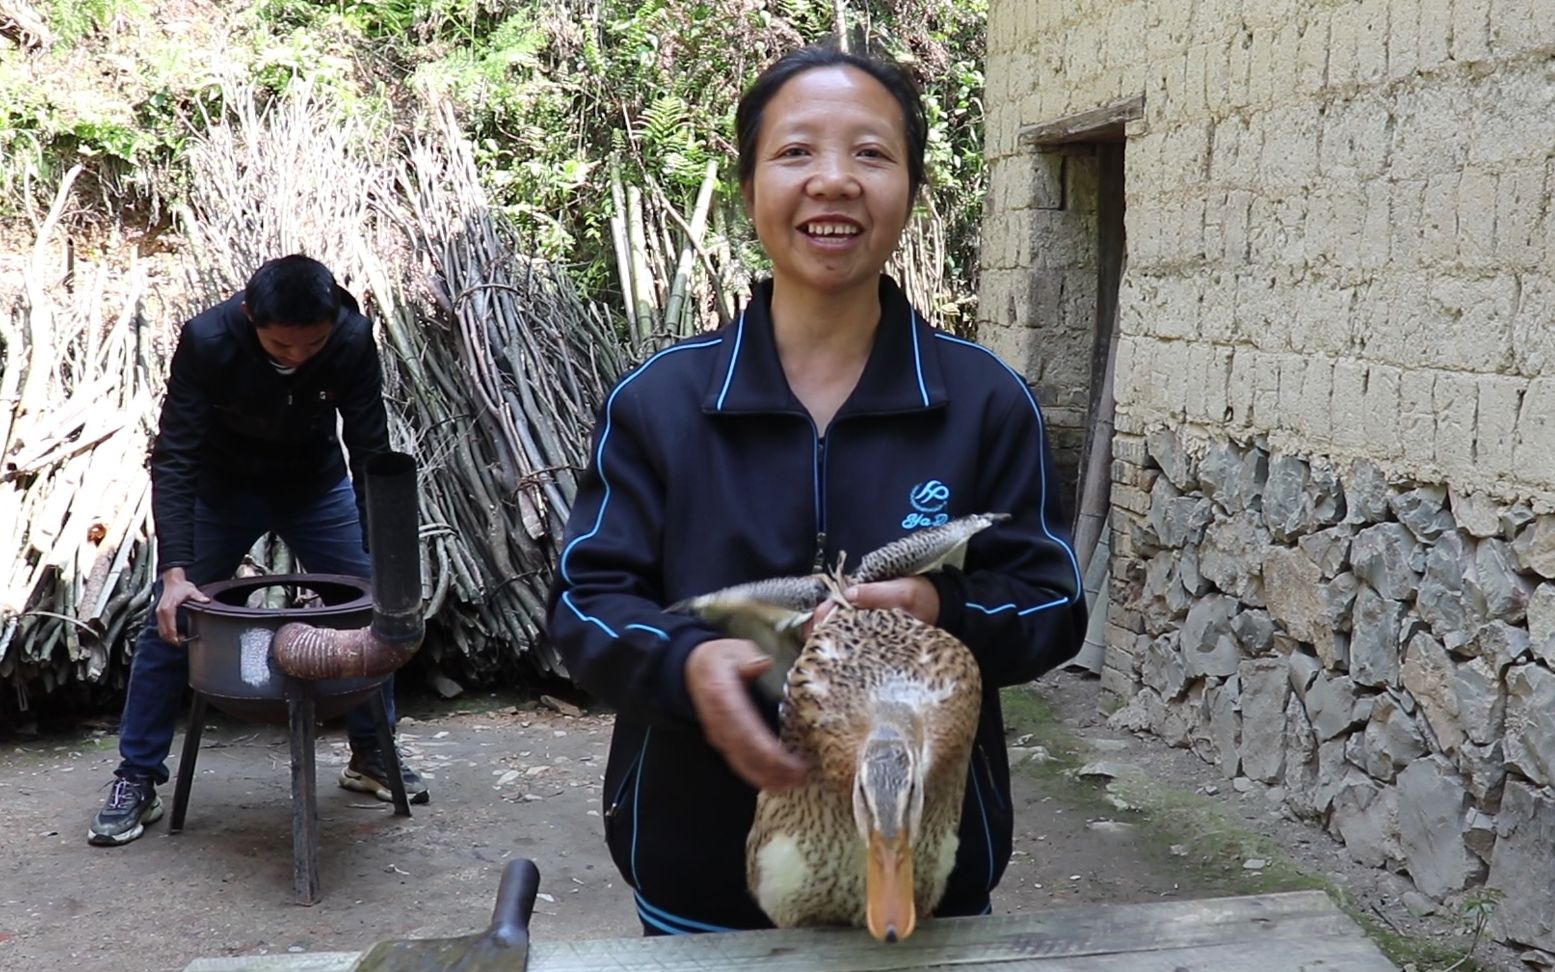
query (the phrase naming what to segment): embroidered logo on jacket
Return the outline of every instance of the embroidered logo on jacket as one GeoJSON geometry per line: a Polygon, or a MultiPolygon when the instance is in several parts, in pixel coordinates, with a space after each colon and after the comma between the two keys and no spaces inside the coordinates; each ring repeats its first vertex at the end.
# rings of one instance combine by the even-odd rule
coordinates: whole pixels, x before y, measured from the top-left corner
{"type": "Polygon", "coordinates": [[[907,530],[944,525],[951,518],[946,510],[950,497],[950,488],[937,479],[922,482],[914,486],[909,495],[909,500],[912,510],[902,521],[902,528],[907,530]]]}

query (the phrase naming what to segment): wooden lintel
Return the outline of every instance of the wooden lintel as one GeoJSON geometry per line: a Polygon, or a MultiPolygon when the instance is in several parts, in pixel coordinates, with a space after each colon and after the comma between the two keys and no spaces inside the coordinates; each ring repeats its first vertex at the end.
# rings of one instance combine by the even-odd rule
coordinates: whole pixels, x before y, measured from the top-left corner
{"type": "Polygon", "coordinates": [[[1020,129],[1018,139],[1020,144],[1027,147],[1037,147],[1078,142],[1095,142],[1122,141],[1125,136],[1125,126],[1127,122],[1144,117],[1144,94],[1140,93],[1130,97],[1116,100],[1105,105],[1049,122],[1025,126],[1020,129]]]}

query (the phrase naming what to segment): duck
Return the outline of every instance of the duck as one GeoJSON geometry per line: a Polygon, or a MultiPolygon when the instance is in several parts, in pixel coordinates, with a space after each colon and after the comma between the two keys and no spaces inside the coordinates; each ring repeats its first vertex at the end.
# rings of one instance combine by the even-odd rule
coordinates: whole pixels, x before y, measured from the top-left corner
{"type": "MultiPolygon", "coordinates": [[[[804,643],[805,629],[834,586],[824,572],[800,576],[768,578],[732,586],[672,603],[666,610],[700,617],[728,636],[752,640],[775,662],[758,680],[758,687],[775,700],[784,695],[787,675],[804,643]]],[[[845,589],[855,585],[927,574],[950,566],[963,567],[967,545],[974,535],[1011,517],[1006,513],[984,513],[962,516],[931,527],[920,529],[863,556],[852,574],[842,575],[840,560],[833,577],[845,589]]]]}
{"type": "Polygon", "coordinates": [[[778,723],[781,742],[811,766],[808,782],[796,788],[760,790],[746,848],[746,878],[752,897],[778,928],[844,925],[865,928],[877,941],[896,942],[907,938],[942,899],[956,856],[961,811],[981,703],[981,674],[971,651],[958,638],[901,610],[857,608],[845,593],[856,584],[919,574],[963,563],[966,544],[975,534],[1007,517],[980,513],[912,534],[867,555],[850,576],[839,565],[828,573],[744,584],[676,605],[769,650],[783,674],[778,723]],[[811,625],[822,602],[833,606],[811,625]]]}

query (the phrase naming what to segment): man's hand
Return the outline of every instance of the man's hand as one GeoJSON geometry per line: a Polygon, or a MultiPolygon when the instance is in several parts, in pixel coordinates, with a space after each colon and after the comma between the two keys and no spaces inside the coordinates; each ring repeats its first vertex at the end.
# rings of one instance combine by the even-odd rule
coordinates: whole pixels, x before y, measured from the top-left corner
{"type": "Polygon", "coordinates": [[[770,667],[773,661],[751,641],[736,639],[714,639],[698,645],[687,658],[685,673],[688,690],[703,731],[710,744],[719,751],[737,774],[757,789],[780,789],[802,785],[808,778],[807,768],[798,757],[784,749],[775,734],[767,726],[750,697],[747,685],[770,667]]]}
{"type": "Polygon", "coordinates": [[[208,604],[209,598],[199,591],[198,587],[186,579],[183,567],[172,567],[162,572],[161,577],[163,589],[155,611],[159,635],[171,645],[180,645],[186,641],[177,629],[177,612],[179,607],[187,601],[208,604]]]}
{"type": "MultiPolygon", "coordinates": [[[[856,585],[847,589],[843,594],[856,608],[883,610],[897,608],[930,625],[936,625],[939,619],[940,605],[937,589],[922,575],[885,581],[856,585]]],[[[817,623],[836,606],[829,599],[818,608],[813,623],[817,623]]]]}

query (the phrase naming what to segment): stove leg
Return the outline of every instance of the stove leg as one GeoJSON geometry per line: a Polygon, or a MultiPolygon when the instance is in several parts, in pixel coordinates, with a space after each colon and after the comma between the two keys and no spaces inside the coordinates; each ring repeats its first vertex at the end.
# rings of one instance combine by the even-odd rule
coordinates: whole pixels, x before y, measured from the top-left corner
{"type": "Polygon", "coordinates": [[[289,735],[291,758],[293,853],[295,900],[300,905],[313,905],[319,901],[319,837],[315,767],[315,708],[313,696],[308,688],[295,688],[288,695],[289,735]]]}
{"type": "Polygon", "coordinates": [[[171,815],[169,822],[169,833],[178,833],[183,829],[199,748],[206,708],[205,696],[196,691],[193,696],[187,724],[185,741],[180,757],[171,815]]]}
{"type": "Polygon", "coordinates": [[[388,724],[386,706],[380,689],[371,695],[369,701],[372,710],[380,750],[384,757],[385,767],[389,775],[389,781],[395,815],[409,817],[411,813],[407,794],[405,789],[397,750],[392,731],[388,724]]]}

